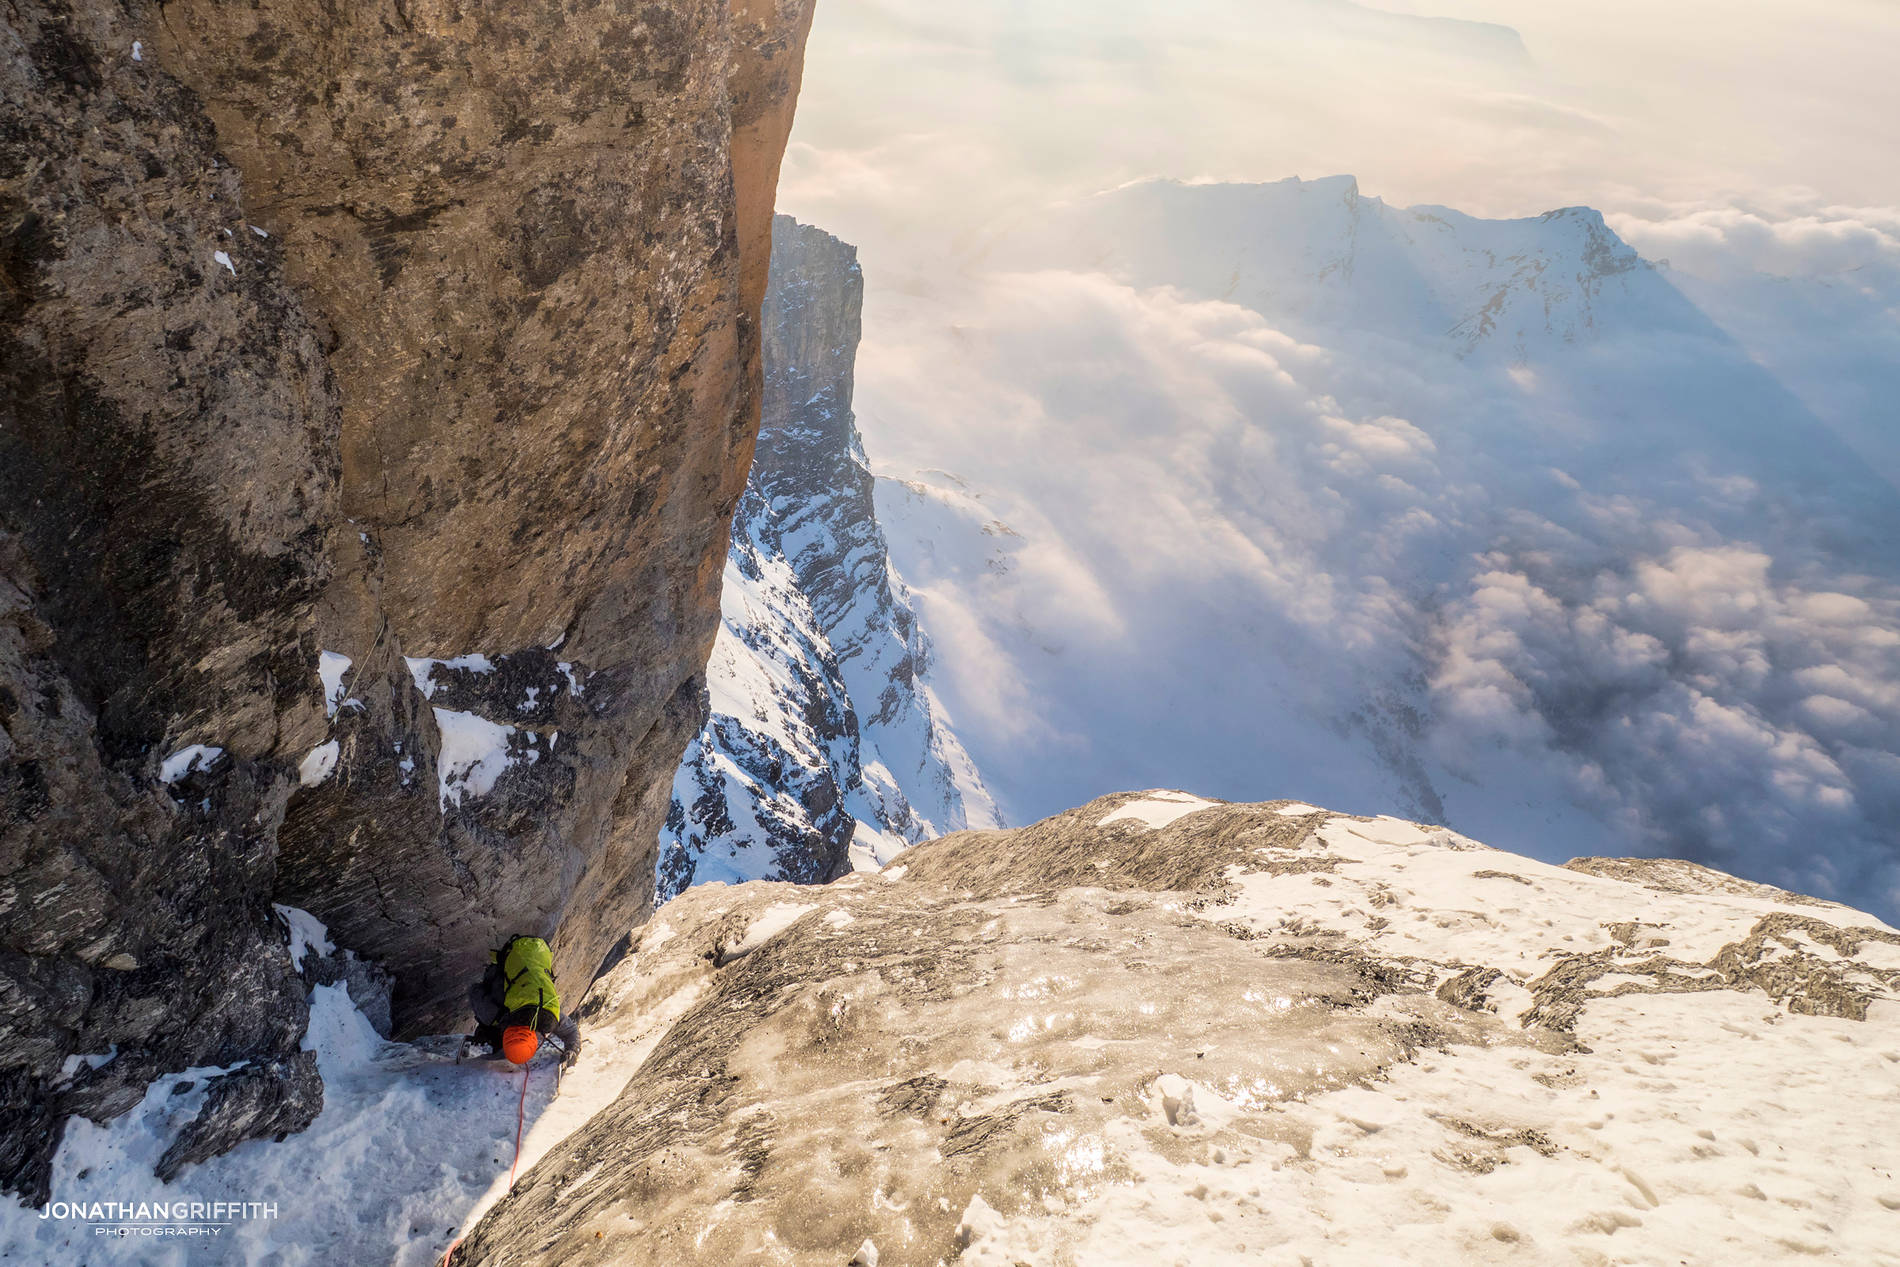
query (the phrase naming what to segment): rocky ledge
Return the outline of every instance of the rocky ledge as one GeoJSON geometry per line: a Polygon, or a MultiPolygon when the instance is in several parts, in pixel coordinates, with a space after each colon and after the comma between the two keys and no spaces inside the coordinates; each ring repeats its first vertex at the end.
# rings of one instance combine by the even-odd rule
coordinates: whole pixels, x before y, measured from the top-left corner
{"type": "Polygon", "coordinates": [[[1672,861],[1583,859],[1553,867],[1406,821],[1343,816],[1298,803],[1223,804],[1169,791],[1114,795],[1018,831],[967,832],[913,849],[885,869],[814,888],[759,882],[691,889],[632,935],[582,1008],[600,1060],[631,1072],[620,1097],[545,1157],[470,1234],[457,1263],[789,1263],[928,1264],[1431,1261],[1766,1261],[1824,1254],[1869,1263],[1888,1251],[1900,1193],[1890,1143],[1900,1125],[1900,934],[1859,912],[1672,861]]]}

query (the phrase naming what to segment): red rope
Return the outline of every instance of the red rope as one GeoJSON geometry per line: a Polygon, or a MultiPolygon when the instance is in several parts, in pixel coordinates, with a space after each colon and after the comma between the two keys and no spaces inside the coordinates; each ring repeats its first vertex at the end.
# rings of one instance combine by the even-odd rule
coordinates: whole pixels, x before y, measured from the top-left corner
{"type": "Polygon", "coordinates": [[[522,1088],[518,1106],[514,1161],[511,1167],[509,1182],[509,1191],[512,1191],[519,1162],[520,1147],[525,1116],[525,1100],[530,1070],[524,1066],[522,1088]]]}
{"type": "MultiPolygon", "coordinates": [[[[518,1103],[514,1161],[511,1166],[508,1191],[512,1191],[519,1163],[521,1141],[525,1119],[525,1098],[528,1085],[530,1070],[524,1065],[522,1087],[518,1103]]],[[[456,1250],[464,1238],[458,1237],[447,1247],[438,1267],[447,1267],[456,1250]]]]}

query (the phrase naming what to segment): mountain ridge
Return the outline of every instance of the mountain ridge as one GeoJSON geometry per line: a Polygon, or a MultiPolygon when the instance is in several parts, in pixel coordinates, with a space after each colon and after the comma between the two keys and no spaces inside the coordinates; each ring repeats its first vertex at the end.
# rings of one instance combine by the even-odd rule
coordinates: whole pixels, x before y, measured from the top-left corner
{"type": "Polygon", "coordinates": [[[996,809],[928,683],[930,648],[903,581],[892,568],[873,500],[873,483],[851,409],[855,356],[861,333],[862,280],[854,247],[783,215],[775,220],[772,282],[765,306],[765,393],[761,437],[733,526],[722,601],[722,626],[709,663],[710,717],[682,760],[663,834],[659,892],[662,901],[707,878],[827,880],[852,866],[878,866],[909,844],[964,827],[995,825],[996,809]]]}
{"type": "Polygon", "coordinates": [[[1017,831],[961,833],[916,847],[882,870],[816,888],[766,884],[692,890],[663,909],[583,1005],[594,1030],[644,1061],[619,1098],[549,1152],[467,1237],[468,1262],[721,1263],[768,1245],[791,1264],[834,1262],[857,1245],[859,1263],[1082,1261],[1107,1265],[1258,1257],[1591,1262],[1628,1253],[1793,1262],[1812,1252],[1881,1255],[1881,1228],[1900,1198],[1884,1149],[1892,1096],[1841,1096],[1842,1079],[1879,1078],[1900,1056],[1900,933],[1859,912],[1671,861],[1582,859],[1554,868],[1422,824],[1333,813],[1300,801],[1237,805],[1161,789],[1115,794],[1017,831]]]}

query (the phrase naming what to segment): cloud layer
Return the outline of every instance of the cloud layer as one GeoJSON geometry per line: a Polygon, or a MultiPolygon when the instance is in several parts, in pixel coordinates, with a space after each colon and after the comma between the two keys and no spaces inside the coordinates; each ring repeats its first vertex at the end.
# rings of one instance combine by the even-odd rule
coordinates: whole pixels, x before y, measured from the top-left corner
{"type": "MultiPolygon", "coordinates": [[[[1062,808],[1112,788],[1170,783],[1233,796],[1284,795],[1451,819],[1490,842],[1558,857],[1581,852],[1687,852],[1757,876],[1897,910],[1895,593],[1868,471],[1900,489],[1900,165],[1900,79],[1884,67],[1900,37],[1900,9],[1845,0],[1762,6],[1632,0],[1385,0],[1376,6],[1323,0],[975,0],[949,8],[906,0],[829,0],[820,12],[780,205],[860,245],[867,289],[858,402],[869,457],[895,477],[880,488],[880,514],[912,528],[905,573],[919,587],[957,728],[1017,817],[1062,808]],[[1051,209],[1146,177],[1257,182],[1346,171],[1395,201],[1505,217],[1589,204],[1647,259],[1670,261],[1643,302],[1582,317],[1550,347],[1460,357],[1425,335],[1461,318],[1412,308],[1423,282],[1344,294],[1322,236],[1251,212],[1150,234],[1178,259],[1064,253],[1074,228],[1051,209]],[[1312,258],[1274,254],[1295,237],[1312,258]]],[[[1496,244],[1501,258],[1526,249],[1534,228],[1496,244]]]]}
{"type": "Polygon", "coordinates": [[[1076,269],[982,275],[959,294],[894,303],[894,326],[860,364],[860,401],[896,482],[879,493],[899,565],[920,595],[958,732],[1018,817],[1051,812],[1117,786],[1179,786],[1230,797],[1299,796],[1348,808],[1440,817],[1493,843],[1554,857],[1630,851],[1683,856],[1894,912],[1900,901],[1900,589],[1870,530],[1897,512],[1810,415],[1710,325],[1659,341],[1652,307],[1674,293],[1659,276],[1597,299],[1593,340],[1490,361],[1423,334],[1411,342],[1076,269]],[[1765,461],[1732,423],[1749,408],[1786,442],[1765,461]],[[1839,481],[1795,479],[1801,448],[1839,481]],[[1659,441],[1631,415],[1653,407],[1672,429],[1659,441]],[[1641,357],[1617,339],[1618,325],[1644,328],[1641,357]]]}

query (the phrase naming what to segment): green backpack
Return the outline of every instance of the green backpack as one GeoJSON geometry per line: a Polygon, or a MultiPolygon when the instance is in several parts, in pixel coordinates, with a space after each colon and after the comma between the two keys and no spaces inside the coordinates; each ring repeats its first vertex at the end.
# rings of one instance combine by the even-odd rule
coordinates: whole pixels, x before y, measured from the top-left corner
{"type": "Polygon", "coordinates": [[[516,935],[498,952],[491,952],[491,962],[499,962],[506,987],[503,1002],[504,1013],[511,1015],[522,1009],[538,1008],[548,1013],[547,1025],[551,1026],[560,1019],[560,998],[552,976],[553,960],[549,945],[542,938],[516,935]]]}

